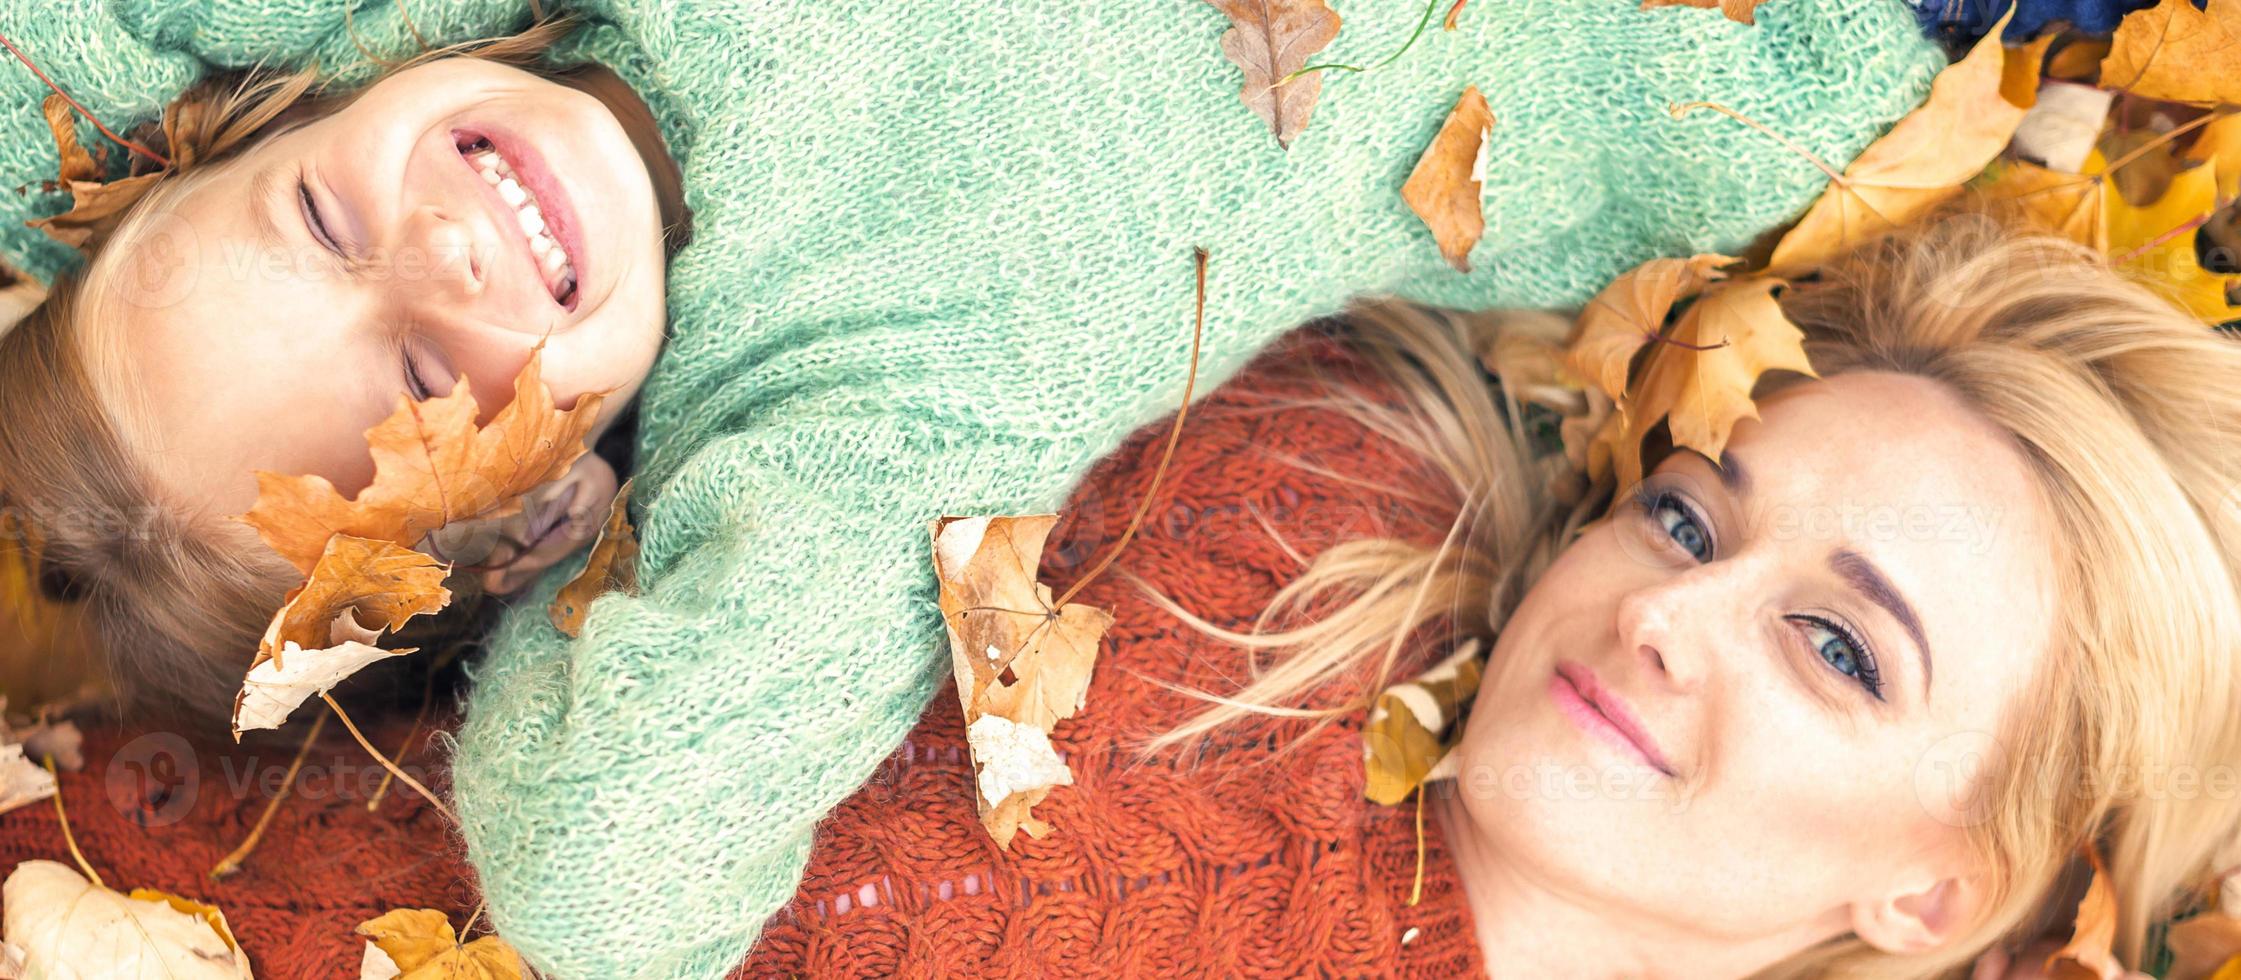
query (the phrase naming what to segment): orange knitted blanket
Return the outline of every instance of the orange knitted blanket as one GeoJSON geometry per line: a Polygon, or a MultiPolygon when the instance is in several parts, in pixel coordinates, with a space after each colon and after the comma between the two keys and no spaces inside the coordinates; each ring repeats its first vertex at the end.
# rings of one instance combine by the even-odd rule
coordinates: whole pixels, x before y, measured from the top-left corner
{"type": "MultiPolygon", "coordinates": [[[[1310,722],[1256,719],[1221,733],[1193,764],[1138,763],[1128,745],[1195,715],[1200,704],[1152,683],[1155,679],[1222,694],[1236,690],[1248,669],[1242,651],[1194,631],[1148,601],[1124,577],[1107,573],[1075,599],[1115,613],[1082,713],[1059,725],[1052,740],[1076,778],[1035,809],[1056,831],[1041,841],[1021,833],[1004,853],[980,826],[955,685],[946,686],[903,746],[824,823],[795,901],[770,920],[741,977],[1484,976],[1468,909],[1434,813],[1424,812],[1421,897],[1411,905],[1419,861],[1416,807],[1377,805],[1365,799],[1361,710],[1327,726],[1293,754],[1276,753],[1310,722]]],[[[1360,537],[1389,534],[1436,544],[1445,525],[1411,515],[1412,502],[1346,480],[1401,481],[1412,460],[1395,446],[1327,409],[1280,404],[1322,393],[1330,377],[1363,379],[1361,364],[1330,338],[1306,329],[1288,337],[1192,411],[1160,499],[1120,562],[1194,613],[1226,628],[1243,628],[1319,549],[1360,537]]],[[[1148,425],[1094,471],[1067,506],[1043,559],[1042,581],[1062,593],[1120,537],[1156,468],[1170,422],[1148,425]]],[[[1367,702],[1366,669],[1318,691],[1306,704],[1367,702]]],[[[1418,649],[1403,664],[1399,679],[1430,665],[1434,650],[1418,649]]]]}
{"type": "MultiPolygon", "coordinates": [[[[1233,691],[1244,669],[1238,651],[1188,630],[1109,572],[1077,598],[1116,612],[1083,712],[1059,726],[1054,740],[1078,779],[1036,809],[1057,831],[1045,841],[1020,835],[1005,855],[978,825],[958,701],[947,689],[880,773],[828,819],[794,905],[773,919],[741,976],[875,977],[880,976],[1482,976],[1462,893],[1432,813],[1426,810],[1422,899],[1409,905],[1417,864],[1415,809],[1366,801],[1358,711],[1283,760],[1272,751],[1306,726],[1296,722],[1240,726],[1187,775],[1169,764],[1133,767],[1117,745],[1189,716],[1194,705],[1145,681],[1151,676],[1214,691],[1233,691]]],[[[364,805],[382,774],[344,732],[329,724],[247,868],[219,883],[203,874],[246,835],[290,763],[297,728],[263,746],[233,747],[218,729],[199,732],[146,725],[88,731],[86,770],[60,778],[79,844],[112,885],[158,887],[220,905],[262,977],[355,976],[363,944],[351,927],[395,907],[435,907],[462,924],[479,903],[446,823],[408,790],[393,787],[374,813],[364,805]]],[[[1313,371],[1347,378],[1359,368],[1337,343],[1305,330],[1292,335],[1194,408],[1157,506],[1120,562],[1195,613],[1241,629],[1300,567],[1284,545],[1306,555],[1341,541],[1388,532],[1436,543],[1445,524],[1412,520],[1407,503],[1345,482],[1395,480],[1410,460],[1357,425],[1327,411],[1275,404],[1319,391],[1313,371]]],[[[1156,467],[1168,422],[1151,424],[1083,481],[1046,550],[1043,580],[1062,592],[1117,541],[1156,467]]],[[[43,802],[0,816],[0,875],[27,858],[67,859],[52,805],[43,802]]],[[[393,752],[413,725],[411,711],[358,717],[376,743],[393,752]]],[[[425,732],[402,757],[416,776],[442,790],[442,774],[425,732]]],[[[1361,679],[1316,693],[1309,703],[1330,705],[1363,693],[1361,679]]],[[[1404,677],[1432,661],[1430,650],[1402,667],[1404,677]]]]}

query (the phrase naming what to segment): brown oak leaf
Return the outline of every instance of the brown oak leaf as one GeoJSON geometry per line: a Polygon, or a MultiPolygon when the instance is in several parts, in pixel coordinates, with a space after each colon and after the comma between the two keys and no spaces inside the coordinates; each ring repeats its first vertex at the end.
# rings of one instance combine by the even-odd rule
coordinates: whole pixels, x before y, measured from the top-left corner
{"type": "Polygon", "coordinates": [[[1331,43],[1339,31],[1340,17],[1324,0],[1208,0],[1235,25],[1221,36],[1219,44],[1226,58],[1246,75],[1240,98],[1270,129],[1281,146],[1287,149],[1307,125],[1320,92],[1323,79],[1320,70],[1289,79],[1290,74],[1308,65],[1308,59],[1331,43]]]}

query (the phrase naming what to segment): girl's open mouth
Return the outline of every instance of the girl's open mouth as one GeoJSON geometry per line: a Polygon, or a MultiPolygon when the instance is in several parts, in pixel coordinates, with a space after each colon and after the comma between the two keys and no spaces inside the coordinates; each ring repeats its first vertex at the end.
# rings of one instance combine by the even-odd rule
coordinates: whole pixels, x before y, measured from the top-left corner
{"type": "Polygon", "coordinates": [[[533,150],[499,133],[454,132],[455,145],[465,160],[497,194],[521,235],[524,245],[549,294],[562,308],[574,310],[579,290],[581,262],[574,215],[562,190],[533,150]]]}

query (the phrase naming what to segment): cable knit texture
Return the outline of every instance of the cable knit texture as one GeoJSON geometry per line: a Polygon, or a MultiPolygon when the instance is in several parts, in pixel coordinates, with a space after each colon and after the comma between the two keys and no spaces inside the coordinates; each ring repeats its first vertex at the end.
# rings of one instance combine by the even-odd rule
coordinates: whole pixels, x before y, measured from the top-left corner
{"type": "MultiPolygon", "coordinates": [[[[1160,683],[1228,694],[1250,673],[1244,652],[1181,624],[1111,571],[1076,598],[1116,615],[1080,713],[1057,726],[1052,742],[1075,776],[1036,810],[1056,831],[1044,840],[1017,835],[1008,854],[979,826],[964,721],[953,681],[944,685],[900,749],[821,825],[795,900],[769,922],[741,977],[1483,977],[1465,896],[1433,811],[1426,810],[1423,895],[1412,903],[1417,857],[1414,806],[1380,806],[1364,798],[1363,708],[1345,714],[1288,755],[1278,752],[1312,727],[1302,719],[1245,719],[1202,745],[1145,760],[1129,749],[1205,707],[1160,683]]],[[[1291,406],[1329,395],[1333,378],[1374,395],[1380,386],[1338,342],[1310,329],[1287,336],[1192,412],[1158,502],[1118,563],[1212,622],[1243,629],[1301,569],[1298,559],[1345,541],[1384,535],[1436,547],[1456,505],[1403,449],[1331,409],[1291,406]]],[[[1119,542],[1158,465],[1170,423],[1151,423],[1091,473],[1047,545],[1040,579],[1062,593],[1119,542]]],[[[1366,704],[1375,690],[1365,663],[1300,701],[1311,706],[1366,704]]],[[[1410,677],[1431,663],[1441,631],[1433,627],[1408,649],[1395,674],[1410,677]]]]}
{"type": "MultiPolygon", "coordinates": [[[[1223,15],[1191,0],[1087,0],[917,8],[867,0],[802,3],[590,3],[581,8],[600,23],[555,57],[606,59],[645,93],[680,156],[698,237],[670,267],[672,340],[644,390],[639,462],[642,596],[601,599],[575,641],[552,632],[540,608],[574,568],[554,568],[494,636],[456,746],[454,784],[464,837],[497,925],[540,968],[560,977],[714,977],[747,954],[765,918],[791,899],[818,822],[895,750],[947,676],[925,528],[939,514],[1048,512],[1129,431],[1174,407],[1188,357],[1192,245],[1213,252],[1204,381],[1220,382],[1287,327],[1373,292],[1460,306],[1576,304],[1621,270],[1654,255],[1741,247],[1754,233],[1803,209],[1825,177],[1764,136],[1708,111],[1672,118],[1672,102],[1723,102],[1827,160],[1844,162],[1921,98],[1941,59],[1894,0],[1783,0],[1746,27],[1701,9],[1637,10],[1629,0],[1521,0],[1468,7],[1457,32],[1430,31],[1392,65],[1327,78],[1310,126],[1286,153],[1238,100],[1240,74],[1217,53],[1223,15]],[[1486,233],[1469,276],[1450,271],[1397,190],[1464,85],[1479,86],[1497,115],[1485,166],[1486,233]]],[[[142,121],[208,64],[319,62],[365,75],[359,50],[411,51],[412,26],[433,43],[520,25],[526,7],[490,0],[331,3],[321,0],[82,1],[81,9],[0,8],[0,27],[112,124],[142,121]]],[[[1,145],[10,186],[53,174],[34,79],[16,71],[1,145]]],[[[1399,48],[1420,17],[1417,5],[1350,3],[1330,60],[1368,64],[1399,48]]],[[[44,276],[69,258],[9,221],[4,245],[44,276]]],[[[63,206],[35,186],[7,205],[35,215],[63,206]]]]}

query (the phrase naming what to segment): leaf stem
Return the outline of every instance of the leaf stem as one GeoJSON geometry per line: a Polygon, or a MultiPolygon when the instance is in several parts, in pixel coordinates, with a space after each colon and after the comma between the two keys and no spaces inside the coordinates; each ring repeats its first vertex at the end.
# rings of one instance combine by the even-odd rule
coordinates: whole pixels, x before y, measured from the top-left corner
{"type": "Polygon", "coordinates": [[[416,791],[451,822],[457,824],[458,818],[439,798],[422,784],[405,772],[370,743],[331,694],[322,692],[320,696],[326,702],[365,751],[409,787],[416,791]]]}
{"type": "MultiPolygon", "coordinates": [[[[409,753],[427,716],[433,692],[435,669],[430,667],[425,678],[423,695],[413,723],[395,756],[401,759],[409,753]]],[[[377,811],[395,777],[395,773],[386,771],[384,777],[366,803],[366,809],[370,812],[377,811]]]]}
{"type": "Polygon", "coordinates": [[[104,135],[114,142],[140,154],[167,168],[171,165],[168,159],[132,141],[119,136],[107,128],[94,115],[62,89],[4,35],[0,35],[0,46],[4,46],[54,92],[59,95],[76,111],[90,122],[104,135]]]}
{"type": "MultiPolygon", "coordinates": [[[[1429,0],[1424,12],[1415,29],[1401,47],[1385,58],[1367,67],[1338,63],[1317,64],[1305,66],[1290,73],[1277,81],[1273,87],[1279,87],[1307,73],[1325,69],[1340,70],[1357,73],[1390,64],[1408,50],[1424,32],[1441,0],[1429,0]]],[[[1454,7],[1459,11],[1463,3],[1457,2],[1454,7]]]]}
{"type": "Polygon", "coordinates": [[[53,797],[59,823],[68,851],[89,880],[96,886],[106,888],[105,882],[84,856],[75,840],[64,805],[59,780],[51,754],[42,754],[42,763],[50,775],[58,780],[53,797]]]}
{"type": "Polygon", "coordinates": [[[1843,174],[1826,162],[1800,145],[1752,118],[1722,104],[1705,101],[1691,101],[1670,106],[1668,111],[1676,119],[1697,108],[1709,109],[1727,116],[1773,139],[1818,168],[1834,182],[1848,186],[1843,174]]]}
{"type": "Polygon", "coordinates": [[[323,729],[327,716],[319,715],[315,719],[290,764],[280,787],[266,805],[244,841],[206,873],[209,878],[216,880],[238,871],[243,863],[256,847],[281,804],[287,799],[301,767],[311,747],[323,729]]]}
{"type": "Polygon", "coordinates": [[[1207,272],[1209,256],[1205,247],[1194,248],[1196,284],[1194,328],[1188,372],[1181,402],[1171,427],[1166,447],[1145,494],[1119,542],[1101,561],[1072,585],[1051,605],[1054,610],[1060,608],[1109,567],[1137,533],[1154,499],[1175,452],[1188,414],[1198,372],[1205,317],[1207,272]]]}

